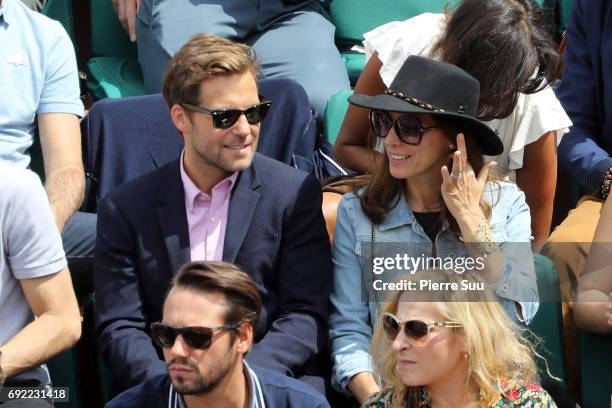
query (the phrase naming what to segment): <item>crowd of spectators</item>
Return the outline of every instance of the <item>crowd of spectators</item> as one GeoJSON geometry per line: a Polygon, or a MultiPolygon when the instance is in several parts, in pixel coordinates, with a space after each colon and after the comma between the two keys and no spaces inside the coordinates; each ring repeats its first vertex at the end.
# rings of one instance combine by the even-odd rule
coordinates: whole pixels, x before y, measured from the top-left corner
{"type": "MultiPolygon", "coordinates": [[[[573,396],[554,386],[528,331],[541,303],[532,254],[540,252],[552,260],[560,277],[568,349],[573,326],[596,333],[612,333],[612,201],[609,197],[612,183],[612,93],[606,88],[612,68],[612,40],[606,36],[612,5],[603,0],[575,0],[567,32],[568,49],[562,54],[545,24],[542,9],[532,0],[461,0],[441,14],[424,14],[383,25],[363,35],[368,62],[356,85],[333,152],[341,164],[362,176],[345,178],[347,194],[322,194],[325,181],[257,152],[262,122],[275,102],[260,93],[259,78],[290,78],[303,86],[320,129],[329,97],[350,87],[323,1],[313,0],[219,1],[111,0],[117,16],[132,41],[136,41],[147,93],[161,92],[183,150],[173,161],[117,187],[99,202],[96,214],[79,211],[86,190],[79,120],[84,116],[73,44],[61,25],[15,0],[0,0],[0,316],[0,386],[50,390],[53,382],[45,363],[79,341],[83,320],[77,293],[96,293],[94,342],[113,378],[108,407],[437,407],[574,406],[573,396]],[[584,195],[559,226],[551,231],[557,184],[557,162],[577,181],[584,195]],[[29,168],[37,144],[44,160],[43,182],[29,168]]],[[[37,399],[0,401],[2,407],[53,407],[52,393],[37,399]]]]}

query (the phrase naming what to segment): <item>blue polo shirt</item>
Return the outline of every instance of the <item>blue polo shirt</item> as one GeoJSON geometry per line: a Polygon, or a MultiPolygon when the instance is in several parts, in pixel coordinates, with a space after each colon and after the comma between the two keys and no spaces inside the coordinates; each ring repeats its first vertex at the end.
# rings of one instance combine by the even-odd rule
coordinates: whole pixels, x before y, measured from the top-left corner
{"type": "Polygon", "coordinates": [[[83,116],[83,106],[79,97],[80,91],[75,53],[70,39],[60,23],[28,9],[18,0],[0,0],[3,4],[0,8],[0,161],[7,161],[22,167],[28,167],[30,160],[27,150],[32,144],[36,125],[35,118],[38,113],[66,113],[83,116]]]}

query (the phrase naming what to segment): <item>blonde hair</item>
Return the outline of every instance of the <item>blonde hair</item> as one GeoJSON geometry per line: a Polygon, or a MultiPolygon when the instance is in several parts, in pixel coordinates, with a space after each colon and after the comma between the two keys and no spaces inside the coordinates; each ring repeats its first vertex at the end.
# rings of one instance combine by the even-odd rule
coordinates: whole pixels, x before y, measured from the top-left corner
{"type": "Polygon", "coordinates": [[[163,85],[163,95],[169,108],[176,104],[187,103],[198,105],[200,97],[200,86],[203,80],[212,76],[242,74],[249,71],[256,80],[260,73],[260,67],[256,61],[253,49],[247,45],[241,44],[219,36],[210,34],[197,34],[181,47],[168,64],[165,74],[163,85]]]}
{"type": "MultiPolygon", "coordinates": [[[[416,291],[416,296],[425,295],[442,315],[447,320],[461,323],[463,327],[455,330],[463,331],[469,370],[466,380],[466,387],[472,382],[476,385],[480,393],[480,402],[485,406],[493,405],[504,391],[502,382],[519,379],[528,383],[537,382],[538,376],[533,356],[537,354],[527,338],[533,337],[527,329],[521,328],[509,318],[481,277],[470,273],[461,274],[447,270],[427,270],[414,275],[402,277],[401,280],[412,281],[427,279],[436,282],[455,282],[459,284],[464,280],[470,283],[484,283],[485,291],[453,291],[449,290],[432,292],[424,291],[416,291]]],[[[375,369],[382,379],[384,392],[391,392],[392,408],[403,408],[406,401],[416,402],[422,387],[404,386],[398,372],[395,356],[390,343],[383,334],[382,319],[379,319],[373,336],[371,353],[375,369]]],[[[393,294],[383,308],[383,312],[396,314],[400,300],[407,291],[399,290],[393,294]]]]}

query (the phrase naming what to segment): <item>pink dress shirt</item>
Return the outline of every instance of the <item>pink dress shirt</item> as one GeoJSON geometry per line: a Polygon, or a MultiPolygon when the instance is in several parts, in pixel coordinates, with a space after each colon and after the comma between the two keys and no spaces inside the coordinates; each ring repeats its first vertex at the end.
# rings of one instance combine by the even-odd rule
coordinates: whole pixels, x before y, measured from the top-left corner
{"type": "Polygon", "coordinates": [[[236,172],[213,187],[210,196],[200,191],[185,171],[183,163],[183,152],[180,161],[180,172],[184,190],[190,245],[191,261],[222,261],[225,233],[232,187],[236,180],[238,173],[236,172]]]}

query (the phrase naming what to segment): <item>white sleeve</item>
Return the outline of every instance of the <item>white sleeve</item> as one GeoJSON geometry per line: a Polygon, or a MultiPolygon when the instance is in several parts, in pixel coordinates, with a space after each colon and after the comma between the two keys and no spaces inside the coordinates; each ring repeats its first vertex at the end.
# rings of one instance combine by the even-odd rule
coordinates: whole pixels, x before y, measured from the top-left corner
{"type": "Polygon", "coordinates": [[[409,55],[420,55],[427,56],[432,46],[444,28],[445,18],[443,14],[424,13],[404,21],[393,21],[364,34],[364,46],[368,60],[375,51],[383,64],[380,73],[383,81],[388,87],[409,55]]]}
{"type": "Polygon", "coordinates": [[[509,170],[515,170],[523,167],[523,158],[525,146],[536,141],[548,132],[555,131],[557,135],[557,145],[561,140],[564,134],[568,132],[572,123],[551,88],[547,87],[543,90],[534,94],[525,95],[521,93],[516,107],[511,116],[501,121],[503,125],[499,128],[500,133],[504,133],[504,138],[512,137],[508,154],[509,158],[508,164],[509,170]]]}

